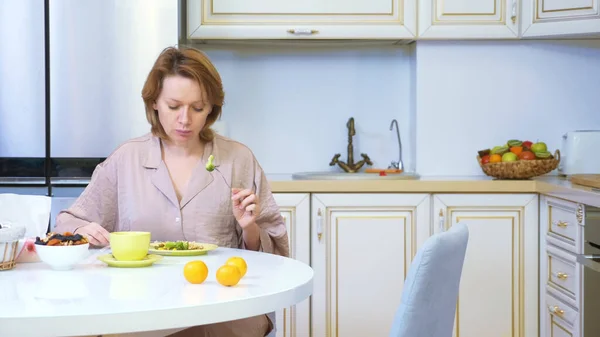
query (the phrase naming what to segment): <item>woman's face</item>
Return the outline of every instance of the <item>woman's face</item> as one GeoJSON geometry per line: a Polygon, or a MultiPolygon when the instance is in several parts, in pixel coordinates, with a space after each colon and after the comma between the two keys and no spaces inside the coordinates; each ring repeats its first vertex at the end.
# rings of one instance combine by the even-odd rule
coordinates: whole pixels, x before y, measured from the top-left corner
{"type": "Polygon", "coordinates": [[[163,81],[162,90],[157,100],[154,104],[154,109],[158,111],[159,120],[163,128],[171,141],[176,145],[187,146],[195,142],[199,142],[199,134],[205,125],[206,119],[212,110],[212,106],[206,102],[206,95],[199,84],[193,80],[179,75],[167,76],[163,81]]]}

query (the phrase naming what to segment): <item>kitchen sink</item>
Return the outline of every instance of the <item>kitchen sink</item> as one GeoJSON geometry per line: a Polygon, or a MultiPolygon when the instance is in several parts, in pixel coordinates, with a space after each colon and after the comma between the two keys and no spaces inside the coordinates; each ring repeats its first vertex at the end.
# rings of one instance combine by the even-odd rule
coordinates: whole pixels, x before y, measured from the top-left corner
{"type": "Polygon", "coordinates": [[[292,179],[297,180],[414,180],[419,178],[419,174],[407,172],[399,174],[389,174],[385,176],[381,176],[376,173],[367,173],[361,172],[357,173],[335,172],[330,172],[327,171],[323,172],[301,172],[292,174],[292,179]]]}

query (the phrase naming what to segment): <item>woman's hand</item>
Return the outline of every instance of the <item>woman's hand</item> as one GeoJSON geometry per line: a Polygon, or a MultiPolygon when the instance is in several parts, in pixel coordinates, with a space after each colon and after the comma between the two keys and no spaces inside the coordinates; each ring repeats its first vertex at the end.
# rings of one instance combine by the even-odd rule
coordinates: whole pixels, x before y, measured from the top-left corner
{"type": "Polygon", "coordinates": [[[260,210],[257,196],[250,190],[246,189],[232,188],[233,214],[240,225],[244,230],[252,225],[256,225],[256,217],[260,210]]]}
{"type": "Polygon", "coordinates": [[[88,225],[79,228],[75,230],[74,234],[79,234],[85,236],[92,245],[101,247],[109,245],[109,232],[97,223],[92,222],[88,225]]]}

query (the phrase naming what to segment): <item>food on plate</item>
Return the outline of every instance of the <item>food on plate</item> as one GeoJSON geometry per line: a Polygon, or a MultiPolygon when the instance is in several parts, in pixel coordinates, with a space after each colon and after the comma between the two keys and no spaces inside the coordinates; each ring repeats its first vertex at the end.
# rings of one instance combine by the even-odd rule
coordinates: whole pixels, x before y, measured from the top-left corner
{"type": "Polygon", "coordinates": [[[247,271],[247,265],[246,261],[243,258],[235,256],[230,258],[226,261],[225,265],[229,265],[236,266],[239,270],[241,274],[241,278],[242,276],[243,278],[247,271]]]}
{"type": "Polygon", "coordinates": [[[35,244],[39,245],[52,246],[72,246],[79,245],[88,244],[88,240],[83,236],[79,234],[75,234],[68,232],[62,234],[51,232],[46,235],[45,238],[36,237],[35,244]]]}
{"type": "Polygon", "coordinates": [[[214,159],[214,155],[211,154],[208,159],[206,166],[206,170],[210,172],[214,171],[215,170],[214,159]]]}
{"type": "Polygon", "coordinates": [[[209,271],[207,265],[203,261],[199,260],[195,260],[189,262],[185,264],[183,271],[184,277],[189,283],[194,284],[199,284],[203,283],[206,279],[209,271]]]}
{"type": "Polygon", "coordinates": [[[157,242],[151,243],[151,248],[158,250],[200,250],[204,248],[202,245],[195,242],[189,241],[167,241],[163,242],[157,242]]]}
{"type": "Polygon", "coordinates": [[[506,152],[502,157],[502,161],[505,162],[511,162],[516,161],[518,160],[518,156],[515,153],[511,152],[506,152]]]}
{"type": "Polygon", "coordinates": [[[240,271],[238,267],[231,265],[225,264],[218,269],[216,273],[216,278],[219,283],[224,286],[235,286],[241,280],[242,276],[240,271]]]}
{"type": "Polygon", "coordinates": [[[554,157],[552,153],[548,149],[546,143],[542,142],[538,142],[534,143],[530,141],[523,141],[515,139],[512,139],[507,141],[505,145],[498,145],[486,150],[479,150],[478,152],[482,165],[504,162],[514,162],[526,160],[540,160],[553,159],[554,157]]]}

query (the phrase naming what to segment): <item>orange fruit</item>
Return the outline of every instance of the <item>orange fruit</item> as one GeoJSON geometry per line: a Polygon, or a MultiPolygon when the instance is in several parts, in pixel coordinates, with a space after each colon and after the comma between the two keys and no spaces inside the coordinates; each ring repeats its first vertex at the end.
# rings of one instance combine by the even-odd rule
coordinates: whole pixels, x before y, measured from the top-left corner
{"type": "Polygon", "coordinates": [[[518,157],[523,151],[523,147],[521,146],[514,146],[510,148],[510,152],[511,152],[517,155],[518,157]]]}
{"type": "Polygon", "coordinates": [[[222,266],[217,270],[216,274],[216,278],[219,283],[224,286],[235,286],[240,280],[242,276],[241,275],[239,268],[233,265],[226,265],[228,264],[222,266]]]}
{"type": "Polygon", "coordinates": [[[185,264],[183,272],[185,279],[189,282],[193,284],[199,284],[203,283],[206,279],[208,275],[208,268],[204,262],[199,260],[194,260],[196,261],[191,261],[185,264]]]}
{"type": "Polygon", "coordinates": [[[242,278],[243,278],[247,271],[247,265],[244,259],[240,257],[232,257],[227,260],[225,264],[228,265],[232,265],[238,267],[242,278]]]}
{"type": "Polygon", "coordinates": [[[492,156],[491,154],[489,161],[490,163],[494,163],[501,162],[503,157],[498,154],[493,154],[492,156]]]}

